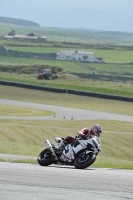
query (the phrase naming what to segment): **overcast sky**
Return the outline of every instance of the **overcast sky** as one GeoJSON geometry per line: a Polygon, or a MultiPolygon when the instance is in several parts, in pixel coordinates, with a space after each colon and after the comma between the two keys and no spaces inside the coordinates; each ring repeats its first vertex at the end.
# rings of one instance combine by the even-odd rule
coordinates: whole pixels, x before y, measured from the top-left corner
{"type": "Polygon", "coordinates": [[[31,20],[38,23],[42,26],[47,27],[55,27],[76,28],[83,28],[101,30],[114,31],[129,32],[133,32],[133,0],[0,0],[0,16],[4,16],[8,17],[31,20]]]}

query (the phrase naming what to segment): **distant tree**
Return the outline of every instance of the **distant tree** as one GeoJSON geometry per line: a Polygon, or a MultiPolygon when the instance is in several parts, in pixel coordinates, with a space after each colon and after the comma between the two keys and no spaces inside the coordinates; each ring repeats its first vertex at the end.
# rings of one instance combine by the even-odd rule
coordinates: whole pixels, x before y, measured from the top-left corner
{"type": "Polygon", "coordinates": [[[28,20],[19,19],[7,17],[0,17],[0,22],[4,23],[8,23],[13,24],[27,26],[41,26],[39,24],[28,20]]]}

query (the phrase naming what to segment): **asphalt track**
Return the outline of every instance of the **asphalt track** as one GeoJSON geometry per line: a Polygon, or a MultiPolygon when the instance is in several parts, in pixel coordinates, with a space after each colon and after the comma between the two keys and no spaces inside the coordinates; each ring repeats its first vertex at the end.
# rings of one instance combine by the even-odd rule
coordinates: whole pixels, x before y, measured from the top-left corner
{"type": "MultiPolygon", "coordinates": [[[[36,164],[12,163],[4,162],[0,162],[0,200],[54,200],[74,200],[72,199],[81,200],[79,199],[86,200],[133,200],[133,171],[131,170],[96,168],[91,167],[83,170],[79,170],[69,166],[52,165],[47,167],[42,167],[36,164]]],[[[14,101],[0,99],[0,104],[9,105],[19,106],[23,107],[41,109],[54,111],[56,113],[56,117],[52,116],[32,117],[16,117],[0,116],[0,119],[4,119],[37,120],[62,120],[64,115],[66,120],[70,120],[72,116],[76,120],[89,120],[96,119],[117,120],[122,121],[133,122],[133,117],[125,115],[119,115],[111,113],[100,112],[87,110],[70,108],[57,106],[53,106],[33,103],[28,102],[14,101]]],[[[8,158],[20,159],[19,155],[18,157],[8,155],[8,158]]],[[[26,159],[26,157],[22,157],[22,159],[26,159]]],[[[5,155],[0,155],[1,157],[5,155]]]]}
{"type": "Polygon", "coordinates": [[[62,119],[71,120],[71,119],[78,120],[115,120],[129,122],[133,122],[133,116],[132,116],[117,114],[110,113],[97,111],[88,110],[73,108],[64,107],[58,106],[41,104],[35,103],[18,101],[12,100],[0,99],[0,104],[17,106],[22,107],[29,108],[33,108],[43,110],[47,110],[55,112],[55,115],[47,116],[43,116],[33,117],[35,116],[29,117],[25,116],[21,117],[15,116],[0,116],[0,119],[7,119],[24,120],[64,120],[62,119]]]}
{"type": "Polygon", "coordinates": [[[50,200],[86,200],[133,200],[133,170],[109,169],[93,168],[89,168],[82,170],[75,169],[74,167],[63,166],[53,165],[46,167],[42,167],[38,165],[17,163],[8,163],[0,162],[0,199],[3,200],[50,200]]]}

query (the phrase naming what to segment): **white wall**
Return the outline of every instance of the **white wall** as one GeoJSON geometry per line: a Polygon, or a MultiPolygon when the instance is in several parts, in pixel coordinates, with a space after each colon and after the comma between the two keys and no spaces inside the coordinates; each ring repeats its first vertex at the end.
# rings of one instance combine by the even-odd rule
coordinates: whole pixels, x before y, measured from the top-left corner
{"type": "Polygon", "coordinates": [[[64,55],[61,51],[61,53],[57,55],[56,59],[59,60],[75,60],[80,62],[81,61],[88,62],[92,62],[96,61],[96,60],[93,53],[89,53],[91,54],[87,53],[83,54],[83,51],[80,55],[80,53],[75,53],[69,54],[69,55],[64,53],[64,55]],[[89,57],[85,59],[84,56],[89,57]]]}

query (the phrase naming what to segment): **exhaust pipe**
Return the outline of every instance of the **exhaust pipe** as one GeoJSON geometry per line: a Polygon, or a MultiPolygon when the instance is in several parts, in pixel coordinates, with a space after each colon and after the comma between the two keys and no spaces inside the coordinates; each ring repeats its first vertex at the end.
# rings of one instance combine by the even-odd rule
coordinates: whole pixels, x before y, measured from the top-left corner
{"type": "Polygon", "coordinates": [[[50,140],[45,140],[45,144],[48,149],[50,149],[50,150],[55,157],[57,158],[57,157],[54,151],[50,142],[48,141],[50,140]]]}

